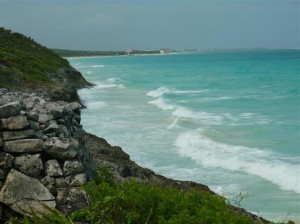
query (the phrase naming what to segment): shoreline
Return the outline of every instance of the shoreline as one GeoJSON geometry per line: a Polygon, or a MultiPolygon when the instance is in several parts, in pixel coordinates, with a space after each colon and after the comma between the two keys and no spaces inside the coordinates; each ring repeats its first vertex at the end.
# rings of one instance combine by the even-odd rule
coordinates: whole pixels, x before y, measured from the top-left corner
{"type": "Polygon", "coordinates": [[[129,55],[125,54],[121,55],[94,55],[88,56],[90,55],[82,56],[61,56],[62,58],[67,59],[93,58],[112,57],[121,57],[140,56],[165,56],[169,55],[186,54],[209,53],[214,52],[212,53],[221,52],[243,52],[262,51],[300,51],[300,48],[286,48],[288,49],[282,48],[277,48],[279,49],[273,48],[251,48],[247,49],[207,49],[203,50],[187,51],[177,51],[163,54],[161,53],[140,54],[133,54],[129,55]]]}

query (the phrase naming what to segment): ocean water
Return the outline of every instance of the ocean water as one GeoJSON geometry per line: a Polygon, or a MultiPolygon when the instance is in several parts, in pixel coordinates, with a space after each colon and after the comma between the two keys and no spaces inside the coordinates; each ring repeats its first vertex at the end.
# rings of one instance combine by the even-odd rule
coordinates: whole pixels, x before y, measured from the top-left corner
{"type": "Polygon", "coordinates": [[[82,112],[82,125],[88,131],[105,138],[113,145],[119,145],[140,165],[151,169],[158,173],[175,179],[196,181],[207,185],[217,193],[227,197],[230,204],[239,204],[240,195],[242,195],[241,206],[254,213],[275,221],[282,221],[292,219],[300,223],[300,77],[300,50],[246,50],[244,51],[206,51],[188,54],[79,58],[69,58],[71,65],[80,71],[87,80],[96,84],[95,88],[79,90],[79,95],[87,107],[82,112]]]}

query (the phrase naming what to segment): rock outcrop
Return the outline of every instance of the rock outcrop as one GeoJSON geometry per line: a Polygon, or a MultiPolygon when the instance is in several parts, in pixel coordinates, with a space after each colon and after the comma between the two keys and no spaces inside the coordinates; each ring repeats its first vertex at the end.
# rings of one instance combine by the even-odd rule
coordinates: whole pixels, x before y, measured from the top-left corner
{"type": "Polygon", "coordinates": [[[0,94],[0,212],[0,222],[9,219],[11,215],[22,214],[30,215],[31,209],[35,209],[40,211],[44,211],[43,203],[52,208],[57,208],[67,214],[84,207],[88,205],[88,200],[85,194],[79,187],[86,183],[94,169],[88,151],[85,147],[84,139],[83,135],[85,134],[80,125],[80,112],[81,106],[78,102],[73,103],[69,103],[61,101],[52,102],[50,98],[38,96],[37,94],[32,94],[2,91],[0,94]]]}

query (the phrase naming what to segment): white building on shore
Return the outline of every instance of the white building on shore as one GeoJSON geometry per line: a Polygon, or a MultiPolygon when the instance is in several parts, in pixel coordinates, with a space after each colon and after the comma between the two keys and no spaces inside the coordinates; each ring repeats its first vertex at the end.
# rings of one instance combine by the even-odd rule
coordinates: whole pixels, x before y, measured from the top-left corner
{"type": "Polygon", "coordinates": [[[170,49],[166,48],[162,48],[161,50],[160,48],[160,54],[169,54],[170,53],[170,49]]]}

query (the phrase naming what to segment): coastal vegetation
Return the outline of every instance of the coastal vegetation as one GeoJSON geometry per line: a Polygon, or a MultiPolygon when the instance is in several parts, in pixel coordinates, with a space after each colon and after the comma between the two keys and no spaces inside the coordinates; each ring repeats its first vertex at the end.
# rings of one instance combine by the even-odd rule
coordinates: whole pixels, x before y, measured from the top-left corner
{"type": "Polygon", "coordinates": [[[0,27],[0,88],[5,88],[11,91],[34,91],[49,95],[54,99],[61,99],[67,101],[80,101],[76,89],[77,88],[91,86],[91,84],[85,80],[79,72],[72,68],[67,60],[59,56],[58,54],[36,42],[31,38],[19,33],[0,27]]]}
{"type": "MultiPolygon", "coordinates": [[[[149,223],[180,224],[184,223],[195,224],[205,224],[209,223],[220,224],[227,224],[240,223],[238,224],[263,223],[259,220],[254,220],[245,214],[234,211],[232,207],[228,206],[223,198],[217,195],[213,195],[208,192],[196,190],[182,191],[178,189],[167,187],[160,187],[154,184],[140,183],[134,180],[128,180],[123,183],[116,180],[113,175],[104,168],[100,168],[95,178],[82,188],[87,192],[90,199],[90,205],[86,208],[75,212],[68,216],[57,210],[45,206],[48,213],[32,212],[32,218],[25,217],[25,223],[52,223],[71,224],[78,221],[81,223],[129,223],[149,223]]],[[[8,221],[8,224],[17,223],[17,219],[8,221]]]]}
{"type": "Polygon", "coordinates": [[[51,83],[51,79],[49,78],[48,74],[54,73],[60,68],[69,66],[68,61],[58,56],[56,53],[37,43],[32,39],[21,34],[12,32],[3,28],[0,28],[0,78],[1,86],[6,87],[10,86],[17,83],[26,83],[47,84],[51,83]]]}

